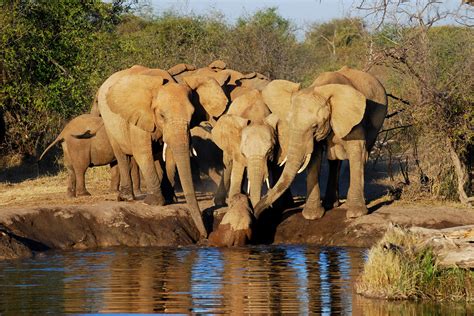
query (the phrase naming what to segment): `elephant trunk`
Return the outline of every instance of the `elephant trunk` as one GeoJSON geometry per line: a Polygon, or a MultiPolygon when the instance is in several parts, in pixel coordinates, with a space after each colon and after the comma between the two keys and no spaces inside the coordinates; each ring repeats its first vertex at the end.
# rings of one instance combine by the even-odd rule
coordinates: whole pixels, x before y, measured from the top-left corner
{"type": "Polygon", "coordinates": [[[306,131],[298,130],[291,130],[289,137],[289,142],[287,160],[283,171],[277,182],[272,189],[268,192],[266,196],[262,198],[255,208],[255,214],[258,219],[261,213],[278,199],[290,186],[304,162],[305,156],[307,156],[307,142],[305,142],[306,136],[305,138],[306,131]]]}
{"type": "Polygon", "coordinates": [[[189,136],[189,127],[187,122],[184,124],[177,124],[170,126],[170,134],[166,135],[172,137],[166,137],[169,143],[168,144],[171,150],[176,163],[180,180],[186,201],[189,207],[190,213],[195,224],[200,233],[201,237],[206,238],[207,234],[198,204],[192,179],[192,175],[190,163],[189,136]]]}
{"type": "Polygon", "coordinates": [[[253,207],[255,207],[260,200],[261,196],[262,182],[264,181],[264,177],[267,175],[266,164],[266,160],[262,157],[255,156],[248,158],[247,169],[247,174],[248,180],[250,184],[250,199],[253,207]]]}

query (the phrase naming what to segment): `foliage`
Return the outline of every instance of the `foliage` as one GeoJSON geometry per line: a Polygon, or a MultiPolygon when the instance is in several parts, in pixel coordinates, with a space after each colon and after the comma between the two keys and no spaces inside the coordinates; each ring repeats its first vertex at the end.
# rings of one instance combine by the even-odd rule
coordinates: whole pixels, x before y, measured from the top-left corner
{"type": "Polygon", "coordinates": [[[424,240],[417,235],[396,227],[391,227],[377,244],[370,249],[364,270],[357,284],[357,291],[365,296],[392,299],[423,299],[446,300],[465,300],[470,301],[474,300],[474,272],[457,268],[442,268],[438,267],[434,253],[429,247],[422,246],[424,240]]]}
{"type": "Polygon", "coordinates": [[[96,67],[95,44],[101,32],[110,32],[116,24],[120,22],[120,16],[125,8],[121,2],[105,3],[98,1],[39,1],[20,0],[2,2],[1,19],[2,38],[1,47],[3,76],[2,81],[0,110],[4,113],[7,126],[8,127],[6,149],[33,155],[36,144],[45,132],[45,126],[56,125],[65,118],[83,112],[91,101],[90,97],[92,89],[89,85],[89,77],[96,67]]]}
{"type": "Polygon", "coordinates": [[[305,44],[313,52],[313,62],[315,66],[314,70],[316,75],[322,71],[333,71],[339,69],[342,65],[346,65],[357,68],[363,68],[367,51],[366,39],[368,35],[362,20],[358,18],[345,18],[324,23],[311,25],[306,34],[305,44]]]}

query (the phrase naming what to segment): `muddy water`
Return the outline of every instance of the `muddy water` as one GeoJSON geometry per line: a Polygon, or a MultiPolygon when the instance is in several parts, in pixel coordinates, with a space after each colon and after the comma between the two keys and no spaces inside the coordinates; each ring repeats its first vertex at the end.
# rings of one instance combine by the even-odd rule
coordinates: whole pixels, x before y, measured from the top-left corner
{"type": "Polygon", "coordinates": [[[32,313],[36,314],[83,313],[114,313],[118,312],[151,313],[256,313],[287,312],[302,314],[316,313],[325,315],[338,314],[371,315],[457,315],[472,314],[472,309],[464,304],[448,305],[389,302],[364,299],[353,293],[353,284],[361,270],[365,256],[363,249],[325,248],[309,246],[266,246],[235,249],[197,248],[168,248],[114,249],[80,252],[47,253],[33,259],[0,262],[0,314],[32,313]]]}

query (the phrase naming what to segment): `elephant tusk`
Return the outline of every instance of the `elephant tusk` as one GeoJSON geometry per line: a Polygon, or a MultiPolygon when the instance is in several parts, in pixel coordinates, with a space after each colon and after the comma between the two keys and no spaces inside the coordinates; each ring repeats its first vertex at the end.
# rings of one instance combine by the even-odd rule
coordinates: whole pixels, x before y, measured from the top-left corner
{"type": "Polygon", "coordinates": [[[285,164],[287,160],[287,156],[286,156],[283,161],[279,164],[280,167],[284,165],[285,164]]]}
{"type": "Polygon", "coordinates": [[[194,147],[191,147],[192,156],[197,157],[198,156],[196,151],[194,147]]]}
{"type": "Polygon", "coordinates": [[[250,182],[248,179],[247,184],[247,193],[250,194],[250,182]]]}
{"type": "Polygon", "coordinates": [[[162,156],[164,162],[166,162],[166,155],[167,143],[165,142],[164,144],[162,156]]]}
{"type": "Polygon", "coordinates": [[[311,154],[307,154],[303,165],[297,172],[298,174],[305,170],[306,168],[309,163],[311,156],[311,154]]]}
{"type": "Polygon", "coordinates": [[[270,190],[269,178],[267,177],[265,178],[265,182],[266,184],[268,189],[270,190]]]}

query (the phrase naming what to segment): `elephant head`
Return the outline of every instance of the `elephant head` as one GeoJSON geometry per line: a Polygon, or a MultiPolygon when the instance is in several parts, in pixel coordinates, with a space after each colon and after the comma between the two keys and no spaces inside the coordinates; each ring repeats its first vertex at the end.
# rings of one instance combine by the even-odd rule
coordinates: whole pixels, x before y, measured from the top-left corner
{"type": "Polygon", "coordinates": [[[335,138],[340,140],[347,136],[354,126],[358,125],[363,119],[366,106],[366,97],[351,86],[338,84],[330,84],[319,86],[313,86],[300,90],[300,85],[286,80],[274,80],[263,89],[262,94],[265,102],[273,113],[275,113],[282,120],[287,120],[288,132],[287,138],[288,144],[286,163],[283,172],[277,183],[259,203],[256,207],[256,214],[260,213],[282,195],[294,179],[296,174],[304,170],[310,160],[313,149],[314,143],[323,140],[332,130],[335,138]]]}
{"type": "MultiPolygon", "coordinates": [[[[275,154],[274,150],[276,143],[276,126],[278,119],[275,115],[270,115],[262,121],[253,122],[245,118],[230,114],[224,114],[218,121],[212,132],[212,139],[223,151],[225,156],[232,161],[232,168],[242,168],[242,172],[246,166],[249,186],[250,199],[253,205],[257,204],[261,196],[261,187],[265,180],[269,185],[268,178],[269,174],[267,164],[268,160],[273,160],[275,154]]],[[[229,197],[240,192],[242,181],[242,173],[239,173],[231,178],[231,188],[229,193],[229,197]]]]}
{"type": "MultiPolygon", "coordinates": [[[[185,83],[167,82],[163,77],[152,74],[133,74],[122,78],[110,88],[107,94],[107,103],[111,111],[119,115],[130,124],[150,133],[150,137],[154,139],[162,139],[172,152],[178,171],[186,200],[190,207],[191,214],[200,232],[204,235],[205,231],[196,198],[190,168],[190,127],[192,118],[198,110],[203,110],[211,116],[218,116],[225,110],[227,99],[218,83],[212,78],[206,78],[190,76],[184,79],[185,83]],[[198,97],[199,105],[193,104],[193,96],[194,92],[198,97]]],[[[139,151],[151,154],[151,148],[140,148],[139,151]]],[[[137,153],[133,150],[134,157],[137,153]]]]}

